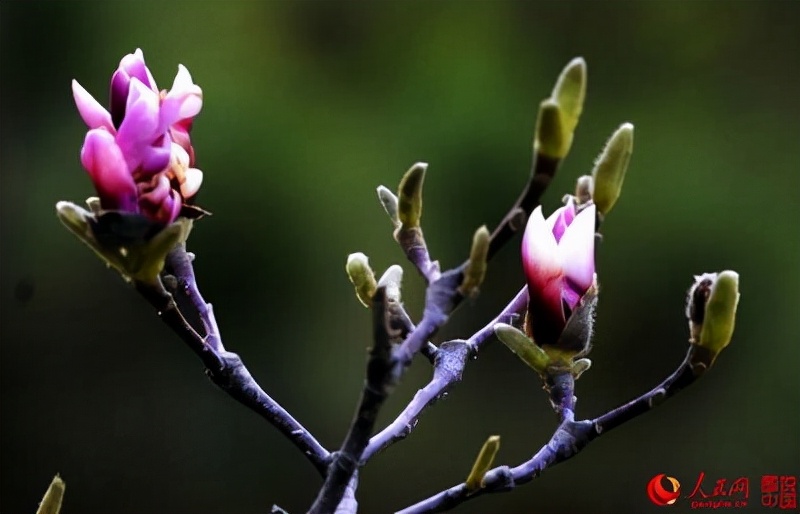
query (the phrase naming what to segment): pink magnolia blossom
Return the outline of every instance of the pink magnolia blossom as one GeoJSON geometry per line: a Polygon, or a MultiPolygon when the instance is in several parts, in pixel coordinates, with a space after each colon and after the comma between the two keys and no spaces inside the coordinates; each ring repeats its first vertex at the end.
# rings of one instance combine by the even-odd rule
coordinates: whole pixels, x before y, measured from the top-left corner
{"type": "Polygon", "coordinates": [[[522,244],[522,263],[528,286],[529,299],[526,325],[530,335],[539,346],[556,345],[572,313],[595,282],[594,244],[595,238],[595,205],[589,205],[577,213],[575,203],[571,198],[567,205],[560,208],[545,221],[541,206],[531,214],[524,233],[522,244]]]}
{"type": "Polygon", "coordinates": [[[141,214],[156,222],[169,223],[176,219],[184,202],[196,194],[202,181],[202,172],[194,167],[194,153],[189,135],[193,118],[198,114],[202,106],[202,91],[192,80],[188,70],[180,64],[171,90],[159,92],[154,79],[146,65],[141,50],[137,49],[133,54],[126,55],[111,78],[110,93],[110,111],[106,109],[76,81],[72,82],[73,95],[80,115],[89,128],[81,152],[81,162],[88,172],[98,194],[102,208],[141,214]]]}

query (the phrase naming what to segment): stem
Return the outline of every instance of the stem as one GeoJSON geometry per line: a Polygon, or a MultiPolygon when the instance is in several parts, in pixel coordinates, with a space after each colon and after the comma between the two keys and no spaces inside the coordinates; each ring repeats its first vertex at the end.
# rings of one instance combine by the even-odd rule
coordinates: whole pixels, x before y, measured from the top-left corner
{"type": "Polygon", "coordinates": [[[505,308],[490,322],[466,341],[456,340],[446,342],[441,345],[436,354],[432,379],[426,386],[419,390],[411,401],[393,422],[372,438],[362,456],[362,463],[366,462],[372,457],[396,442],[406,438],[416,426],[422,413],[435,402],[456,383],[460,382],[469,356],[476,356],[478,351],[493,334],[494,325],[501,322],[510,322],[512,317],[523,311],[527,302],[527,287],[523,287],[505,308]]]}
{"type": "Polygon", "coordinates": [[[391,346],[391,330],[387,308],[385,288],[380,287],[376,292],[372,300],[374,342],[367,366],[367,374],[360,401],[353,421],[339,451],[335,454],[324,483],[308,514],[324,514],[333,513],[339,505],[351,480],[359,465],[362,453],[367,445],[381,406],[397,382],[398,376],[393,373],[395,367],[392,359],[391,346]]]}
{"type": "Polygon", "coordinates": [[[176,291],[186,297],[201,320],[205,333],[205,341],[214,351],[223,351],[220,333],[213,311],[212,305],[205,302],[198,288],[192,264],[193,256],[186,251],[185,243],[181,243],[167,255],[166,264],[176,278],[177,286],[176,291]]]}
{"type": "Polygon", "coordinates": [[[490,244],[487,258],[491,259],[498,250],[520,230],[525,226],[528,216],[540,203],[541,197],[548,187],[559,167],[561,160],[534,153],[529,180],[520,196],[500,223],[491,234],[490,244]]]}
{"type": "Polygon", "coordinates": [[[575,421],[571,420],[574,404],[570,405],[569,379],[565,377],[559,378],[552,391],[556,404],[562,407],[563,419],[551,438],[532,458],[513,468],[506,466],[500,466],[488,471],[484,478],[484,488],[470,493],[464,482],[398,512],[402,514],[420,514],[446,511],[470,499],[489,493],[507,492],[539,476],[545,469],[571,458],[577,454],[591,441],[612,429],[641,415],[696,381],[703,373],[694,370],[691,364],[692,358],[699,350],[692,346],[689,350],[686,358],[676,370],[656,387],[630,402],[591,420],[575,421]]]}
{"type": "Polygon", "coordinates": [[[330,457],[329,452],[295,419],[260,387],[237,354],[224,350],[212,309],[202,298],[197,287],[191,261],[182,244],[170,253],[168,260],[181,291],[190,299],[190,304],[208,331],[205,337],[201,336],[184,317],[173,296],[164,287],[162,283],[135,283],[136,290],[155,308],[162,321],[185,342],[202,361],[211,380],[226,393],[264,418],[290,440],[310,461],[321,474],[325,473],[330,457]]]}

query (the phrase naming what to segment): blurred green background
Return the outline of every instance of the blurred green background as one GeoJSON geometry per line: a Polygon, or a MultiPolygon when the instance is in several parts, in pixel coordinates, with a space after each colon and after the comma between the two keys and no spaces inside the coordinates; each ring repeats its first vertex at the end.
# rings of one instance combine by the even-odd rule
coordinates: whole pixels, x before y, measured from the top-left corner
{"type": "MultiPolygon", "coordinates": [[[[198,202],[215,214],[197,224],[190,240],[203,293],[215,306],[226,346],[240,353],[261,384],[332,450],[342,441],[361,387],[370,332],[368,312],[357,303],[343,269],[348,252],[364,251],[378,271],[394,263],[406,264],[405,300],[412,315],[419,317],[423,288],[391,238],[391,228],[374,195],[377,184],[395,188],[402,173],[416,161],[429,162],[423,223],[432,253],[447,268],[463,260],[475,227],[498,222],[526,180],[536,110],[562,68],[575,55],[586,57],[589,73],[588,98],[571,153],[544,200],[546,213],[555,209],[578,175],[588,171],[606,139],[622,121],[636,124],[635,150],[622,197],[606,223],[597,264],[602,284],[592,369],[579,382],[579,416],[595,416],[655,385],[681,361],[687,347],[683,297],[695,273],[727,269],[740,272],[742,296],[735,338],[710,375],[666,404],[594,442],[581,454],[514,492],[474,499],[458,513],[646,513],[658,510],[645,498],[644,485],[657,472],[678,477],[688,495],[702,470],[708,492],[717,478],[751,477],[750,511],[759,512],[761,474],[800,474],[799,217],[800,165],[800,3],[796,2],[168,2],[104,3],[4,1],[0,5],[2,215],[0,512],[32,514],[51,477],[59,471],[68,483],[64,514],[243,514],[268,512],[273,502],[296,514],[309,506],[321,482],[309,464],[274,429],[209,384],[199,363],[136,294],[60,225],[53,212],[56,200],[81,201],[94,192],[78,158],[85,128],[73,105],[69,80],[75,78],[105,104],[109,78],[122,56],[140,46],[160,87],[169,87],[180,62],[203,88],[205,103],[192,137],[206,179],[198,202]]],[[[464,479],[482,442],[492,433],[503,436],[498,463],[515,464],[527,459],[549,436],[556,423],[536,376],[495,341],[467,369],[464,382],[425,415],[411,437],[374,459],[364,470],[359,493],[362,513],[382,513],[409,505],[464,479]]],[[[516,239],[493,262],[480,298],[463,306],[437,340],[467,336],[486,322],[522,285],[516,239]]],[[[429,366],[419,361],[384,408],[380,425],[387,424],[429,377],[429,366]]],[[[689,511],[684,499],[672,512],[689,511]]]]}

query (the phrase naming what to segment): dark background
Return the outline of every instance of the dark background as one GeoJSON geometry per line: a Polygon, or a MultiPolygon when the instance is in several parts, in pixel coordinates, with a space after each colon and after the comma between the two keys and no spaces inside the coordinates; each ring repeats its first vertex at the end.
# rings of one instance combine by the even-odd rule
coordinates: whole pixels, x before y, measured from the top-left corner
{"type": "MultiPolygon", "coordinates": [[[[1,353],[0,512],[31,514],[54,473],[60,472],[68,484],[63,514],[265,514],[274,502],[296,514],[309,506],[321,482],[311,467],[273,428],[211,386],[196,359],[128,286],[62,227],[53,212],[56,200],[81,201],[94,192],[77,158],[86,129],[73,104],[69,80],[75,78],[105,104],[109,77],[123,55],[141,47],[160,87],[169,87],[179,62],[186,65],[205,94],[192,137],[205,178],[199,201],[215,215],[197,224],[190,241],[203,294],[214,303],[226,346],[241,354],[260,383],[331,449],[338,446],[348,426],[363,377],[370,332],[368,312],[357,303],[343,269],[348,252],[364,251],[377,271],[397,262],[406,267],[405,303],[416,318],[421,310],[421,283],[397,248],[373,190],[381,183],[394,189],[402,173],[417,160],[429,162],[423,222],[431,250],[446,268],[462,261],[476,226],[497,223],[526,180],[536,109],[566,62],[580,54],[588,61],[588,97],[571,153],[544,201],[548,214],[580,174],[588,171],[607,137],[622,121],[636,124],[635,149],[622,198],[608,220],[597,263],[602,286],[592,369],[578,382],[579,416],[595,416],[654,386],[680,362],[686,350],[684,295],[695,273],[728,269],[740,272],[742,295],[734,340],[707,377],[666,404],[594,442],[581,454],[514,492],[471,500],[457,512],[534,513],[656,513],[644,494],[645,483],[658,472],[678,477],[688,495],[702,470],[707,493],[717,478],[750,477],[750,511],[759,512],[761,474],[800,474],[800,351],[798,347],[800,118],[799,79],[800,2],[266,2],[4,2],[0,6],[2,175],[1,353]]],[[[364,470],[358,497],[365,514],[405,507],[464,479],[481,444],[491,433],[503,436],[497,463],[515,464],[527,459],[549,436],[556,423],[536,376],[495,341],[467,369],[464,382],[425,415],[411,437],[376,458],[364,470]]],[[[516,239],[493,260],[481,297],[461,308],[438,339],[467,336],[486,322],[518,289],[522,282],[516,239]]],[[[379,425],[389,422],[429,376],[429,366],[419,362],[385,407],[379,425]]],[[[689,511],[688,499],[670,512],[689,511]]]]}

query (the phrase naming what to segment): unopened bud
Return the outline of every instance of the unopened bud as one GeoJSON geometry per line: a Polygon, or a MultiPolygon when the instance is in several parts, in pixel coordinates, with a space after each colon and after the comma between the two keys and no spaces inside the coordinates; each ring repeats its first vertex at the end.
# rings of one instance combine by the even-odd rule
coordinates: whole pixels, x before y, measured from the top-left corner
{"type": "Polygon", "coordinates": [[[346,271],[350,280],[354,287],[357,298],[364,306],[369,308],[371,304],[371,300],[377,288],[377,285],[374,273],[368,262],[368,257],[364,254],[359,252],[348,255],[346,266],[346,271]]]}
{"type": "Polygon", "coordinates": [[[476,230],[472,243],[468,264],[464,272],[464,278],[459,289],[460,293],[464,296],[475,296],[484,279],[487,268],[487,261],[490,239],[490,233],[485,225],[476,230]]]}
{"type": "Polygon", "coordinates": [[[737,273],[732,271],[724,271],[717,274],[705,274],[695,278],[695,283],[690,290],[687,306],[687,315],[689,319],[691,334],[691,341],[698,350],[693,357],[693,364],[702,363],[705,368],[710,367],[718,355],[730,342],[734,329],[736,311],[740,295],[738,288],[739,277],[737,273]]]}
{"type": "Polygon", "coordinates": [[[561,110],[564,128],[569,134],[569,138],[571,141],[571,136],[578,122],[582,110],[586,92],[587,72],[585,60],[581,56],[571,60],[562,71],[554,87],[551,98],[556,101],[561,110]]]}
{"type": "Polygon", "coordinates": [[[500,446],[500,435],[494,435],[489,437],[483,445],[474,463],[471,471],[466,480],[465,484],[468,491],[473,492],[483,487],[483,481],[486,474],[491,468],[500,446]]]}
{"type": "Polygon", "coordinates": [[[62,504],[65,491],[65,483],[58,474],[53,479],[42,500],[37,511],[37,514],[59,514],[62,504]]]}
{"type": "Polygon", "coordinates": [[[620,195],[633,148],[633,140],[634,126],[629,123],[624,123],[612,135],[596,162],[592,174],[594,182],[593,200],[601,214],[608,214],[613,207],[620,195]]]}
{"type": "Polygon", "coordinates": [[[378,197],[383,207],[396,229],[400,227],[400,222],[398,218],[398,200],[397,196],[384,186],[380,185],[377,189],[378,197]]]}
{"type": "Polygon", "coordinates": [[[413,165],[405,174],[401,180],[398,192],[398,218],[404,229],[419,227],[422,210],[422,190],[427,164],[419,162],[413,165]]]}
{"type": "Polygon", "coordinates": [[[535,132],[534,151],[538,154],[544,155],[551,158],[560,159],[567,155],[571,142],[571,134],[567,137],[562,120],[562,115],[558,105],[553,99],[546,99],[540,105],[535,132]]]}

